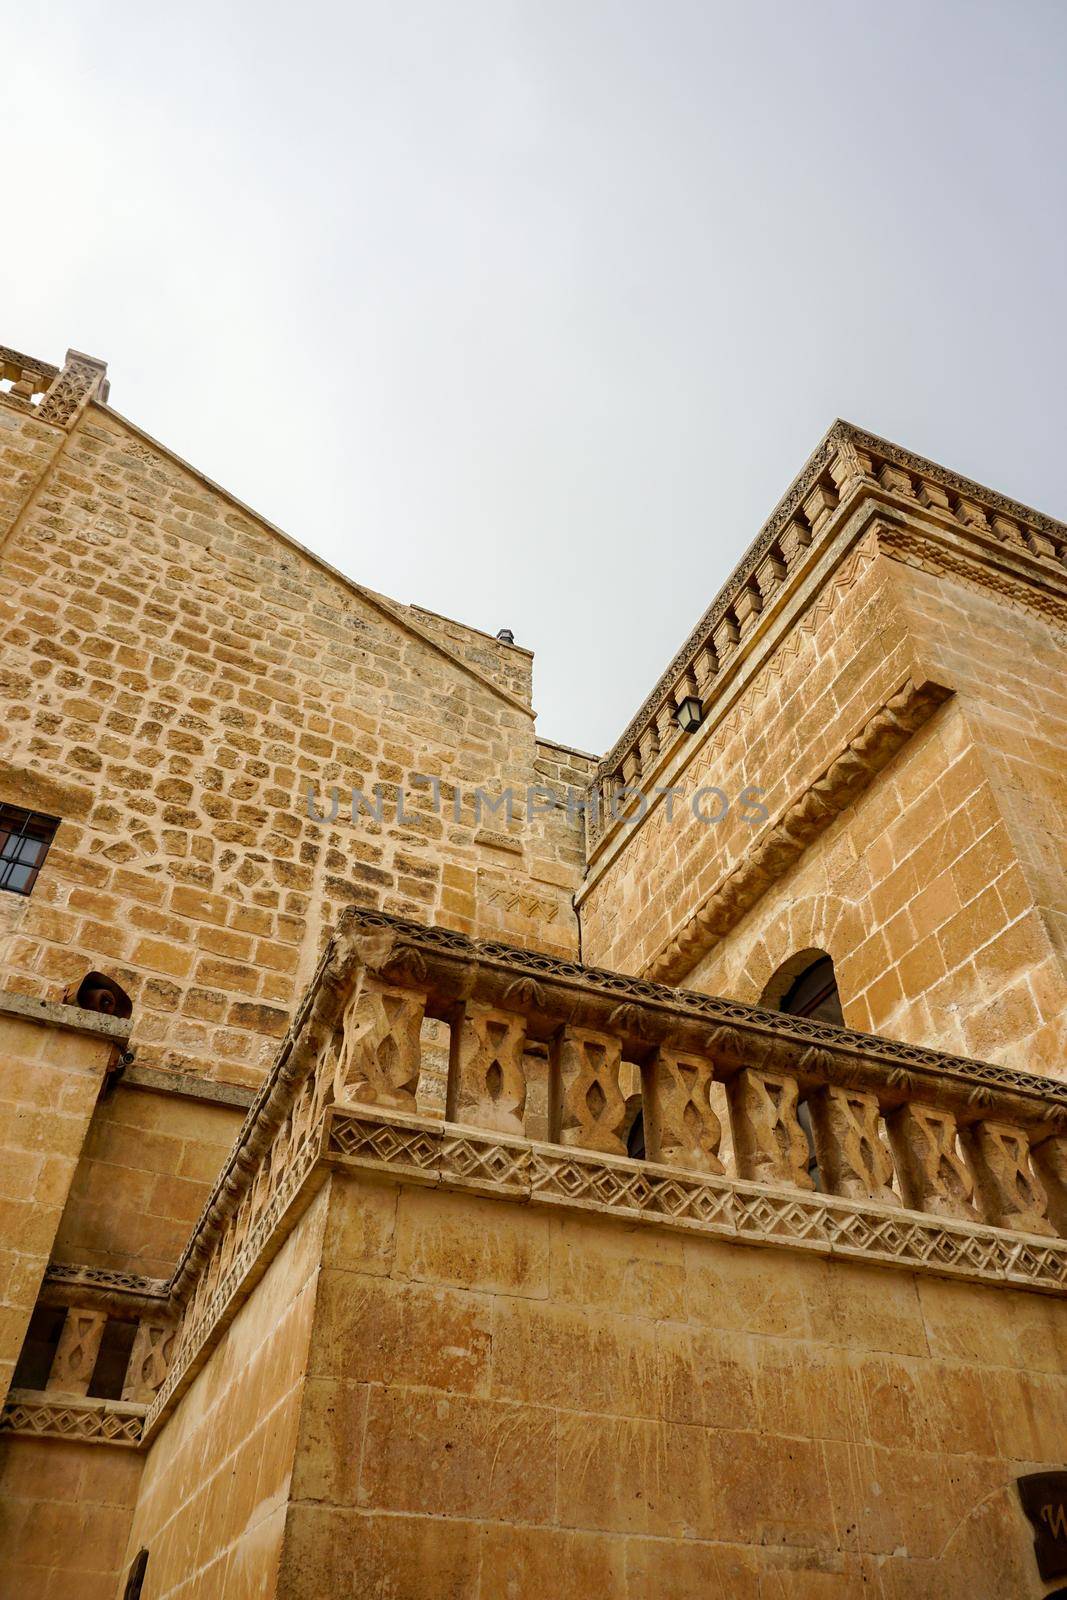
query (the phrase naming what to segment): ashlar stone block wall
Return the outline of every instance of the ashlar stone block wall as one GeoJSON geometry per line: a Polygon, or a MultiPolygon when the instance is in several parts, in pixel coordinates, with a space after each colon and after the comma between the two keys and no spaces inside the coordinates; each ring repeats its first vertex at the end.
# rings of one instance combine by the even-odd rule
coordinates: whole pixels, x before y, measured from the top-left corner
{"type": "Polygon", "coordinates": [[[778,1001],[767,989],[781,965],[809,950],[833,956],[847,1025],[1061,1077],[1067,1042],[1067,992],[1062,909],[1067,870],[1061,758],[1067,723],[1062,636],[1044,615],[946,573],[933,574],[885,556],[873,531],[841,562],[729,710],[714,705],[674,781],[689,793],[715,784],[733,800],[748,783],[761,785],[769,821],[750,827],[737,803],[720,824],[700,825],[681,802],[670,821],[662,803],[595,858],[580,896],[584,958],[737,998],[778,1001]],[[885,765],[873,764],[849,801],[753,899],[687,955],[673,946],[704,902],[722,892],[786,811],[834,780],[833,762],[850,739],[879,725],[907,682],[936,685],[939,696],[885,765]]]}
{"type": "Polygon", "coordinates": [[[532,1600],[549,1592],[563,1600],[689,1600],[696,1594],[898,1600],[933,1593],[947,1600],[999,1600],[1040,1594],[1013,1479],[1020,1471],[1058,1464],[1067,1425],[1067,1349],[1052,1303],[1036,1296],[625,1225],[594,1213],[559,1215],[506,1201],[336,1174],[177,1410],[150,1458],[126,1553],[152,1548],[145,1597],[387,1595],[393,1600],[532,1600]],[[263,1383],[245,1354],[286,1304],[255,1435],[276,1401],[286,1414],[270,1432],[271,1479],[257,1499],[242,1489],[240,1427],[263,1383]],[[273,1453],[286,1440],[292,1475],[273,1453]]]}

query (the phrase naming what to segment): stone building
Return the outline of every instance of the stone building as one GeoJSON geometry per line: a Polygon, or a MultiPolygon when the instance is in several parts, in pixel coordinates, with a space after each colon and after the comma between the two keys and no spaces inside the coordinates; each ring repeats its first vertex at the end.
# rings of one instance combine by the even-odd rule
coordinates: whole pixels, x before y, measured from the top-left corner
{"type": "Polygon", "coordinates": [[[317,1600],[689,1600],[1018,1600],[1067,1579],[1067,1513],[1052,1473],[1067,1466],[1067,856],[1065,792],[1067,527],[852,426],[835,423],[612,750],[601,760],[537,736],[526,649],[361,587],[276,529],[110,407],[103,364],[71,351],[62,369],[0,348],[0,988],[1,1598],[317,1600]]]}

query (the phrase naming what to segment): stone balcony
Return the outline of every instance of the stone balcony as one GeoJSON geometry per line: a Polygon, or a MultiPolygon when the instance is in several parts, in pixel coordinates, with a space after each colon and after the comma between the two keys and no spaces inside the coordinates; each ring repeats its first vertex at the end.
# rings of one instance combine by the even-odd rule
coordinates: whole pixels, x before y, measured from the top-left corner
{"type": "Polygon", "coordinates": [[[536,1206],[591,1210],[623,1221],[919,1271],[1062,1296],[1067,1285],[1067,1085],[1000,1066],[941,1053],[404,921],[355,908],[345,913],[169,1284],[71,1268],[51,1270],[42,1302],[70,1306],[44,1394],[14,1393],[2,1426],[16,1432],[71,1431],[105,1441],[121,1416],[124,1444],[148,1439],[173,1407],[331,1169],[355,1170],[403,1184],[439,1186],[536,1206]],[[94,1405],[83,1396],[108,1313],[140,1321],[120,1406],[94,1405]],[[425,1019],[437,1019],[451,1034],[445,1119],[417,1115],[425,1019]],[[548,1048],[549,1139],[526,1137],[527,1067],[548,1048]],[[639,1075],[648,1159],[627,1157],[625,1079],[639,1075]]]}

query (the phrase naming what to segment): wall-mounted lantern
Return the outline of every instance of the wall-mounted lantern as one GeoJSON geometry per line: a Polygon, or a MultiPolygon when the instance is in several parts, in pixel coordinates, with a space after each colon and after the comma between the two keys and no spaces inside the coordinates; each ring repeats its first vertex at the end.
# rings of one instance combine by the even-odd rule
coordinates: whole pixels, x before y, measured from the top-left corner
{"type": "Polygon", "coordinates": [[[700,699],[694,696],[687,696],[679,703],[674,717],[680,728],[687,734],[694,734],[703,721],[704,711],[700,699]]]}

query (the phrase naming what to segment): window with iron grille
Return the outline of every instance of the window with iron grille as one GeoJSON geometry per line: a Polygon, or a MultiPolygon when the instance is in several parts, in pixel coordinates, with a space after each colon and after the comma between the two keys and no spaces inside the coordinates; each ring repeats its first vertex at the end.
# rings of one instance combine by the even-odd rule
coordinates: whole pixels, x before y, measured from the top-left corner
{"type": "Polygon", "coordinates": [[[8,805],[0,805],[0,889],[22,894],[30,894],[58,826],[60,819],[8,805]]]}

